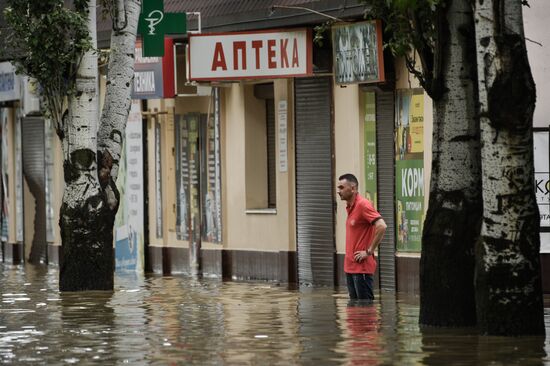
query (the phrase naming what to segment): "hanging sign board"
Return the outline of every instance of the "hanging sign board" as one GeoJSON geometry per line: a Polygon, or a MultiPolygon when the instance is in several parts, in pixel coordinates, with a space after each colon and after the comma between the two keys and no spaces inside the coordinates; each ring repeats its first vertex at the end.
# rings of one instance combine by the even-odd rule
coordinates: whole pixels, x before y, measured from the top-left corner
{"type": "Polygon", "coordinates": [[[190,80],[203,81],[224,80],[295,77],[312,75],[312,39],[311,31],[306,29],[296,30],[276,30],[245,32],[212,34],[189,34],[189,68],[190,80]]]}
{"type": "Polygon", "coordinates": [[[170,34],[185,34],[187,31],[187,22],[186,13],[164,13],[164,7],[163,0],[143,0],[142,9],[139,20],[138,27],[138,32],[141,36],[143,41],[143,56],[148,57],[160,57],[165,56],[165,35],[170,34]]]}
{"type": "Polygon", "coordinates": [[[132,99],[152,99],[173,98],[175,94],[174,59],[173,46],[173,40],[168,38],[164,40],[166,53],[164,57],[147,57],[143,56],[142,42],[138,41],[136,43],[135,56],[136,54],[134,77],[132,92],[132,99]]]}
{"type": "Polygon", "coordinates": [[[334,65],[334,76],[336,84],[365,83],[373,83],[385,81],[382,42],[382,35],[381,22],[377,20],[350,24],[336,25],[332,27],[332,37],[334,65]]]}

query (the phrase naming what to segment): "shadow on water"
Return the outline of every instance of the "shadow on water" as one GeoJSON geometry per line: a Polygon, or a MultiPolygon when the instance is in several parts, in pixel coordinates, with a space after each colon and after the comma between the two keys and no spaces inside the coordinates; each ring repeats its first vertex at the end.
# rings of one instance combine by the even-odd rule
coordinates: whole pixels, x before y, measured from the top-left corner
{"type": "Polygon", "coordinates": [[[548,364],[544,337],[501,337],[479,336],[474,329],[457,329],[453,330],[432,328],[422,328],[422,348],[423,356],[422,363],[426,365],[445,365],[449,364],[458,365],[542,365],[548,364]]]}
{"type": "MultiPolygon", "coordinates": [[[[369,304],[349,302],[345,288],[318,288],[283,286],[270,283],[223,282],[215,279],[193,279],[186,277],[139,276],[134,274],[116,274],[115,292],[58,293],[56,268],[0,265],[0,363],[27,364],[238,365],[540,365],[550,363],[545,338],[527,337],[515,338],[478,336],[473,330],[420,329],[418,325],[418,298],[379,292],[375,301],[369,304]]],[[[546,322],[550,323],[550,313],[547,307],[546,322]]]]}

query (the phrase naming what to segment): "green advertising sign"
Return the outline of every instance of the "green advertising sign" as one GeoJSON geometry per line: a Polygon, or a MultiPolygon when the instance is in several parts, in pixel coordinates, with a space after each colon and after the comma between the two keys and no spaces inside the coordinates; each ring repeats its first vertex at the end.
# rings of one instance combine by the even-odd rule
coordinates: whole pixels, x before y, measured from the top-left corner
{"type": "Polygon", "coordinates": [[[423,160],[402,160],[396,162],[396,197],[397,249],[403,251],[420,251],[421,247],[422,231],[424,216],[424,164],[423,160]]]}
{"type": "Polygon", "coordinates": [[[365,183],[365,189],[364,196],[368,199],[377,207],[377,170],[376,139],[376,117],[375,92],[368,92],[364,94],[365,111],[364,120],[364,145],[365,183]]]}
{"type": "Polygon", "coordinates": [[[164,36],[168,34],[185,34],[187,31],[187,20],[186,13],[164,13],[164,7],[163,0],[143,0],[142,9],[139,20],[138,27],[138,33],[142,36],[143,44],[143,57],[160,57],[164,56],[164,36]]]}

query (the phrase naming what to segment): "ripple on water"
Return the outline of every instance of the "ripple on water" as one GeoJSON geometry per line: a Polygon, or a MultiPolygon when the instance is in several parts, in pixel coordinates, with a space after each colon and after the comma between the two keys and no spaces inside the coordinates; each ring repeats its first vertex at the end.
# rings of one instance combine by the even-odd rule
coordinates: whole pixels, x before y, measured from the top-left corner
{"type": "MultiPolygon", "coordinates": [[[[457,360],[465,364],[543,364],[550,361],[547,356],[548,348],[540,338],[518,339],[480,337],[472,332],[442,330],[434,332],[421,331],[418,326],[418,299],[382,293],[372,305],[351,307],[344,288],[297,288],[268,283],[224,282],[214,279],[199,280],[175,276],[166,277],[117,274],[115,292],[58,293],[56,268],[36,269],[32,266],[23,267],[0,265],[1,300],[0,311],[0,363],[75,364],[91,363],[145,365],[188,364],[192,365],[249,364],[365,364],[370,365],[403,364],[456,364],[457,360]]],[[[545,309],[546,321],[550,324],[550,311],[545,309]]]]}

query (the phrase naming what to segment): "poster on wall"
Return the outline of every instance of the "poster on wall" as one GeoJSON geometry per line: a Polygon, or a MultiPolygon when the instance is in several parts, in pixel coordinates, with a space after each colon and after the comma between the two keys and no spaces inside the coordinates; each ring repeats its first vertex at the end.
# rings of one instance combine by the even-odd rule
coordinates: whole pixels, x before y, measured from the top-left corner
{"type": "Polygon", "coordinates": [[[550,253],[550,184],[549,139],[549,130],[536,130],[534,133],[534,155],[535,177],[535,191],[540,217],[540,253],[550,253]]]}
{"type": "Polygon", "coordinates": [[[279,158],[279,172],[287,172],[288,168],[288,146],[287,133],[288,123],[287,119],[288,111],[288,104],[286,100],[280,100],[278,103],[277,117],[278,127],[278,136],[279,158]]]}
{"type": "Polygon", "coordinates": [[[365,179],[365,189],[364,196],[373,203],[374,207],[377,207],[377,178],[376,131],[376,115],[375,92],[366,92],[364,96],[365,115],[364,116],[364,147],[365,179]]]}
{"type": "Polygon", "coordinates": [[[118,174],[117,185],[121,199],[115,222],[115,266],[117,271],[135,271],[142,272],[144,267],[144,197],[143,184],[144,180],[143,157],[143,136],[142,119],[139,101],[133,101],[131,107],[128,119],[118,174]]]}
{"type": "Polygon", "coordinates": [[[424,174],[423,147],[424,95],[422,89],[406,89],[397,91],[395,116],[396,120],[395,132],[396,186],[396,242],[397,250],[409,252],[420,252],[424,214],[424,174]]]}
{"type": "Polygon", "coordinates": [[[8,210],[9,206],[8,185],[9,180],[8,171],[9,154],[8,145],[8,113],[6,109],[0,109],[0,118],[1,128],[0,132],[1,138],[1,146],[2,162],[1,166],[2,184],[2,202],[0,223],[1,227],[0,232],[0,237],[1,241],[6,242],[8,241],[8,236],[9,214],[8,210]]]}

